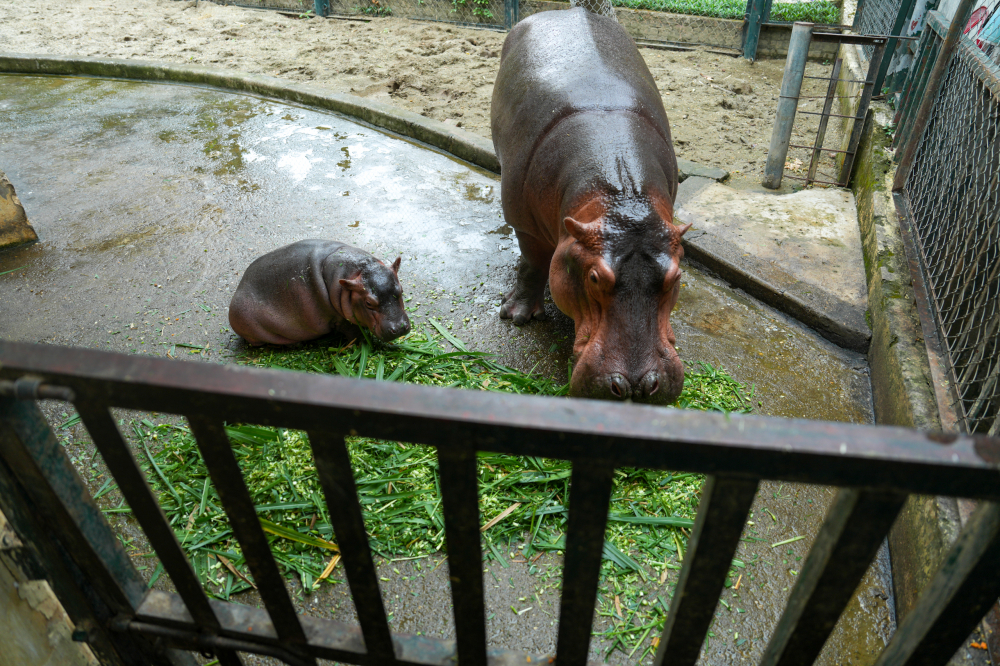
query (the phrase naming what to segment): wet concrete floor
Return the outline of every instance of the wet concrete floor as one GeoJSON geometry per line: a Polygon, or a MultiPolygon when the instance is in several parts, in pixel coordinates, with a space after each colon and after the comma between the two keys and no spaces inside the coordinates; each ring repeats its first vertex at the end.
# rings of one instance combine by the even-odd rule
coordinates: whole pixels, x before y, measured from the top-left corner
{"type": "MultiPolygon", "coordinates": [[[[190,87],[65,78],[0,76],[0,167],[12,181],[42,241],[0,253],[0,337],[225,363],[243,343],[228,330],[226,307],[244,268],[258,255],[302,238],[321,237],[350,242],[389,260],[402,253],[401,277],[415,326],[437,316],[472,347],[496,353],[506,363],[527,370],[534,366],[565,379],[573,324],[548,303],[549,320],[518,328],[498,318],[499,294],[512,283],[517,259],[516,240],[501,218],[498,177],[422,146],[333,115],[250,97],[190,87]]],[[[757,413],[852,422],[872,422],[867,365],[863,356],[841,350],[793,321],[688,264],[674,320],[682,359],[722,366],[741,381],[754,386],[757,413]]],[[[702,663],[752,663],[759,658],[833,493],[831,489],[764,483],[736,558],[747,564],[739,589],[726,590],[702,663]],[[797,535],[806,538],[776,549],[770,545],[797,535]]],[[[490,645],[547,653],[554,648],[559,557],[544,557],[530,575],[528,564],[486,566],[490,645]],[[517,616],[510,609],[535,605],[535,610],[517,616]]],[[[453,637],[446,569],[433,559],[380,564],[385,596],[395,630],[453,637]]],[[[894,626],[886,557],[882,556],[826,650],[822,664],[869,664],[894,626]]],[[[354,612],[344,585],[314,595],[295,595],[301,609],[347,620],[354,612]]],[[[671,592],[674,570],[659,584],[659,571],[621,596],[626,605],[671,592]]],[[[89,479],[101,472],[77,426],[67,447],[89,479]]],[[[645,653],[653,635],[631,656],[618,649],[606,657],[610,663],[634,663],[645,653]]],[[[594,641],[592,658],[603,659],[610,643],[594,641]]],[[[116,525],[124,533],[137,533],[127,518],[116,525]]],[[[598,616],[595,628],[611,627],[610,617],[598,616]]],[[[615,594],[609,589],[599,600],[606,608],[615,594]]],[[[62,407],[53,407],[49,417],[62,420],[62,407]]]]}

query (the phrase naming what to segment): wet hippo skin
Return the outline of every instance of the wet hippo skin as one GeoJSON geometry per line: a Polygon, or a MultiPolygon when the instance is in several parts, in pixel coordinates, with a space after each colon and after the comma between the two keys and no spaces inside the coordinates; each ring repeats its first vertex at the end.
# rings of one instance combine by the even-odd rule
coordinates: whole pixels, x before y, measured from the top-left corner
{"type": "Polygon", "coordinates": [[[574,365],[571,383],[572,395],[665,404],[675,401],[683,386],[683,367],[676,353],[670,313],[676,303],[680,282],[681,236],[688,228],[673,225],[673,204],[678,185],[678,171],[667,118],[656,84],[630,37],[616,21],[576,9],[538,13],[518,23],[505,40],[492,101],[492,135],[501,166],[501,198],[506,221],[514,228],[522,254],[514,287],[505,295],[500,314],[520,325],[543,315],[544,288],[548,280],[555,305],[575,321],[574,365]]]}
{"type": "Polygon", "coordinates": [[[390,266],[363,250],[335,241],[313,239],[299,241],[259,257],[246,270],[230,303],[229,318],[233,331],[255,346],[267,343],[283,345],[318,338],[336,329],[350,336],[360,337],[360,328],[368,329],[381,340],[388,341],[410,332],[410,322],[405,312],[398,273],[401,257],[390,266]]]}

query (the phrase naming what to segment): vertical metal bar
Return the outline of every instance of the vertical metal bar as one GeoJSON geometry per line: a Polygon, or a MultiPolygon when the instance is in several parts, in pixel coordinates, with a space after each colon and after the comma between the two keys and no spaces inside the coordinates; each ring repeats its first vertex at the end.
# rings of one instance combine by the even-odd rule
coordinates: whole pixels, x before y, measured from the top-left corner
{"type": "Polygon", "coordinates": [[[693,530],[654,662],[656,666],[692,666],[697,662],[704,639],[715,613],[721,592],[758,486],[758,479],[712,476],[707,478],[702,490],[702,496],[693,530]]]}
{"type": "Polygon", "coordinates": [[[841,488],[831,505],[788,602],[762,658],[760,666],[788,666],[814,663],[822,648],[869,566],[907,497],[903,494],[870,492],[841,488]]]}
{"type": "Polygon", "coordinates": [[[813,23],[797,22],[793,25],[777,108],[777,113],[765,168],[763,186],[772,189],[780,188],[803,76],[813,27],[813,23]]]}
{"type": "Polygon", "coordinates": [[[233,532],[241,545],[243,554],[252,573],[260,595],[269,614],[279,639],[304,645],[306,639],[283,579],[271,552],[268,541],[257,516],[255,506],[246,487],[241,470],[232,451],[231,444],[222,423],[212,418],[201,416],[189,416],[188,421],[214,485],[229,519],[233,532]]]}
{"type": "MultiPolygon", "coordinates": [[[[71,607],[77,614],[90,612],[99,623],[105,624],[118,615],[131,616],[142,600],[147,588],[50,428],[35,402],[0,397],[0,461],[30,503],[33,519],[44,526],[47,533],[34,535],[46,541],[38,543],[38,550],[47,554],[46,561],[55,567],[53,573],[58,590],[71,593],[71,607]]],[[[160,651],[140,638],[106,634],[103,626],[99,626],[97,647],[106,653],[110,650],[126,665],[165,664],[166,660],[160,651]]]]}
{"type": "Polygon", "coordinates": [[[847,153],[844,160],[838,181],[844,187],[848,186],[856,154],[863,132],[866,117],[874,90],[874,78],[885,55],[886,46],[884,42],[875,48],[869,65],[869,69],[856,112],[854,113],[855,119],[852,124],[852,129],[847,153]]]}
{"type": "Polygon", "coordinates": [[[909,70],[902,86],[902,93],[898,107],[892,121],[898,129],[906,109],[913,97],[915,83],[921,79],[925,71],[928,58],[934,39],[935,31],[928,26],[922,33],[916,48],[914,61],[909,70]]]}
{"type": "Polygon", "coordinates": [[[455,618],[458,659],[463,666],[487,666],[485,610],[483,586],[483,563],[480,538],[480,524],[476,451],[470,447],[440,447],[438,453],[442,505],[445,521],[447,554],[455,618]]]}
{"type": "Polygon", "coordinates": [[[762,24],[768,21],[770,15],[772,0],[749,0],[747,16],[744,27],[743,57],[752,62],[756,60],[760,33],[762,24]]]}
{"type": "Polygon", "coordinates": [[[880,91],[888,69],[896,50],[899,41],[896,37],[901,36],[907,23],[909,18],[912,14],[916,0],[903,0],[901,3],[889,35],[891,36],[886,46],[886,51],[887,57],[884,58],[877,72],[874,82],[874,90],[876,95],[880,91]]]}
{"type": "Polygon", "coordinates": [[[519,0],[504,0],[504,22],[505,28],[508,32],[519,22],[519,0]]]}
{"type": "Polygon", "coordinates": [[[877,661],[875,666],[929,666],[947,663],[1000,596],[1000,577],[996,574],[1000,566],[1000,504],[984,502],[973,514],[947,554],[941,567],[920,597],[915,608],[908,614],[877,661]]]}
{"type": "Polygon", "coordinates": [[[816,173],[821,155],[828,123],[834,98],[836,97],[836,92],[843,60],[839,58],[834,63],[826,98],[818,126],[817,133],[806,181],[806,186],[815,180],[816,173]]]}
{"type": "Polygon", "coordinates": [[[556,666],[583,666],[587,663],[601,564],[614,470],[613,464],[593,461],[574,461],[572,468],[569,509],[556,654],[556,666]]]}
{"type": "Polygon", "coordinates": [[[903,152],[898,148],[905,144],[910,133],[916,112],[922,102],[927,82],[940,49],[940,42],[935,36],[929,46],[926,62],[915,89],[912,91],[902,118],[897,127],[896,135],[893,142],[893,147],[897,149],[894,155],[894,161],[898,162],[903,152]]]}
{"type": "Polygon", "coordinates": [[[855,11],[855,13],[851,28],[853,32],[857,32],[859,27],[863,11],[864,11],[867,0],[858,0],[855,11]]]}
{"type": "Polygon", "coordinates": [[[106,407],[78,400],[76,407],[86,428],[134,515],[137,519],[195,622],[204,630],[213,633],[218,631],[220,625],[196,576],[161,508],[106,407]]]}
{"type": "Polygon", "coordinates": [[[974,4],[975,0],[961,0],[959,4],[928,80],[923,98],[916,115],[911,133],[905,145],[901,151],[902,155],[894,177],[893,192],[902,190],[913,163],[918,145],[922,137],[945,74],[974,4]]]}
{"type": "Polygon", "coordinates": [[[315,16],[320,17],[326,17],[329,13],[329,0],[314,0],[314,12],[315,16]]]}
{"type": "Polygon", "coordinates": [[[391,634],[383,602],[353,475],[351,461],[342,435],[310,431],[308,434],[319,477],[327,502],[328,510],[340,551],[368,654],[373,658],[372,663],[387,664],[396,663],[391,634]]]}

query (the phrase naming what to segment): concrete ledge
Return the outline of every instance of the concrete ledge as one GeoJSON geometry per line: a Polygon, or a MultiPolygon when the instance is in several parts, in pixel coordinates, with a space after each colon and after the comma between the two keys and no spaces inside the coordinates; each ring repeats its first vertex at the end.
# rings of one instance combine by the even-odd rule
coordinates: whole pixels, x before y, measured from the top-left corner
{"type": "MultiPolygon", "coordinates": [[[[500,165],[490,140],[467,131],[388,104],[347,94],[328,91],[274,77],[248,74],[199,66],[148,61],[81,57],[0,53],[0,73],[63,76],[86,76],[160,83],[177,83],[212,87],[311,106],[357,118],[371,125],[423,142],[494,173],[500,173],[500,165]]],[[[692,175],[724,181],[730,173],[720,168],[701,165],[684,160],[678,160],[681,181],[692,175]]]]}
{"type": "MultiPolygon", "coordinates": [[[[856,197],[869,298],[869,312],[872,336],[868,357],[876,423],[936,431],[942,430],[923,334],[917,312],[907,257],[890,192],[893,170],[884,132],[870,114],[865,126],[855,163],[852,187],[856,197]]],[[[891,555],[897,618],[902,621],[913,609],[920,594],[939,568],[961,525],[958,503],[954,498],[913,495],[907,500],[888,537],[891,555]]],[[[844,45],[844,78],[862,78],[855,47],[844,45]]],[[[841,81],[840,95],[860,93],[860,85],[841,81]]],[[[846,115],[854,114],[855,100],[842,100],[842,112],[846,115]]]]}
{"type": "MultiPolygon", "coordinates": [[[[702,264],[730,283],[771,306],[797,319],[837,345],[863,353],[869,349],[870,333],[866,320],[863,300],[851,302],[812,275],[799,264],[770,255],[759,246],[742,238],[743,233],[756,234],[761,231],[735,202],[731,208],[731,217],[719,213],[720,207],[728,210],[725,199],[709,193],[721,190],[708,179],[693,178],[682,183],[675,204],[675,212],[678,222],[691,222],[696,226],[682,239],[686,256],[702,264]]],[[[843,265],[836,262],[834,254],[815,254],[817,247],[808,250],[814,261],[832,262],[830,268],[843,265]]],[[[864,291],[862,277],[858,272],[851,292],[860,297],[864,291]]],[[[796,240],[786,238],[781,249],[797,247],[796,240]]],[[[847,288],[852,281],[835,281],[836,287],[847,288]]],[[[732,195],[742,199],[758,195],[741,194],[733,190],[732,195]]],[[[846,258],[847,263],[856,266],[857,258],[846,258]]],[[[853,232],[853,218],[845,221],[853,232]]],[[[801,230],[792,235],[798,237],[801,230]]]]}
{"type": "Polygon", "coordinates": [[[491,141],[461,129],[391,105],[343,93],[327,91],[273,77],[247,74],[198,66],[135,60],[43,55],[0,54],[0,73],[70,76],[86,76],[163,83],[177,83],[208,86],[316,107],[354,117],[377,127],[419,140],[493,172],[499,172],[499,166],[491,141]]]}

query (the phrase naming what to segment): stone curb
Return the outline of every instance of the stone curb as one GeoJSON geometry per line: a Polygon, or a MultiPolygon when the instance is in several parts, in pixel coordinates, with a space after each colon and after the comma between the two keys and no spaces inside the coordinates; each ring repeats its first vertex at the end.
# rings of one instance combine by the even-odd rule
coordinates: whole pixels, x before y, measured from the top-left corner
{"type": "MultiPolygon", "coordinates": [[[[793,276],[745,255],[744,251],[728,240],[708,232],[693,229],[684,236],[683,243],[686,258],[696,261],[735,287],[812,328],[823,337],[837,345],[861,353],[867,353],[871,342],[871,333],[865,318],[865,309],[851,304],[820,287],[802,282],[793,276]]],[[[682,208],[685,203],[710,184],[710,180],[695,178],[681,187],[675,202],[675,210],[682,208]]]]}
{"type": "Polygon", "coordinates": [[[0,53],[0,73],[37,75],[86,76],[163,83],[175,83],[208,86],[316,107],[360,119],[368,124],[421,141],[487,170],[499,173],[500,166],[490,141],[461,129],[391,105],[343,93],[320,90],[314,87],[268,76],[247,74],[192,65],[104,58],[0,53]]]}
{"type": "MultiPolygon", "coordinates": [[[[275,77],[248,74],[193,65],[134,60],[86,57],[0,53],[0,73],[33,75],[84,76],[161,83],[175,83],[213,87],[320,108],[356,118],[374,126],[423,142],[494,173],[500,173],[500,165],[490,140],[453,126],[392,105],[348,94],[321,90],[305,84],[299,84],[275,77]]],[[[728,171],[678,159],[681,180],[693,175],[724,181],[729,175],[728,171]]]]}

